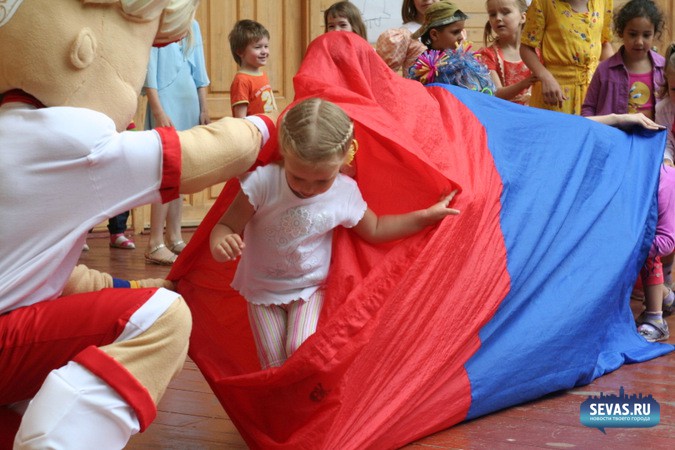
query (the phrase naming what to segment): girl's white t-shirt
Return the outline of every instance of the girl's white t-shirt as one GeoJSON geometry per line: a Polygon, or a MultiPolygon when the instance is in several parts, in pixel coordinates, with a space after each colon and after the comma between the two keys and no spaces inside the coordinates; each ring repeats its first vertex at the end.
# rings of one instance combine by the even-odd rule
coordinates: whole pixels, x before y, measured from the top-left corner
{"type": "Polygon", "coordinates": [[[340,173],[329,190],[319,195],[305,199],[297,197],[288,186],[283,166],[272,164],[258,168],[240,179],[242,190],[256,211],[244,229],[243,236],[245,247],[231,286],[251,303],[264,305],[277,304],[286,304],[299,299],[308,299],[317,290],[327,277],[331,258],[333,229],[340,225],[349,228],[355,226],[364,216],[367,206],[355,181],[340,173]]]}

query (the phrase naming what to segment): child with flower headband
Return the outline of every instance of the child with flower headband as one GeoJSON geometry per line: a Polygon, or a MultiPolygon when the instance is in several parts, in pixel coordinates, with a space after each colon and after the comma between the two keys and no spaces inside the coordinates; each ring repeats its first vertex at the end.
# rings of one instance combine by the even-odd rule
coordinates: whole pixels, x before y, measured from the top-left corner
{"type": "Polygon", "coordinates": [[[280,366],[315,331],[323,303],[323,283],[328,273],[331,256],[333,229],[340,225],[354,230],[363,239],[374,244],[407,237],[459,211],[448,207],[457,191],[451,193],[429,208],[398,215],[377,216],[366,204],[355,181],[339,171],[348,162],[355,147],[353,123],[342,109],[330,102],[316,98],[310,98],[295,105],[283,117],[279,130],[279,143],[282,159],[280,163],[260,167],[241,178],[241,188],[231,205],[210,233],[210,250],[215,260],[221,262],[231,261],[241,256],[232,284],[247,300],[249,317],[262,369],[280,366]]]}
{"type": "Polygon", "coordinates": [[[493,94],[495,89],[487,67],[475,58],[470,43],[464,41],[464,24],[469,17],[454,4],[446,0],[442,0],[429,6],[426,11],[424,24],[412,36],[420,39],[429,49],[420,55],[409,71],[408,77],[419,81],[425,84],[436,82],[455,85],[482,92],[493,94]]]}

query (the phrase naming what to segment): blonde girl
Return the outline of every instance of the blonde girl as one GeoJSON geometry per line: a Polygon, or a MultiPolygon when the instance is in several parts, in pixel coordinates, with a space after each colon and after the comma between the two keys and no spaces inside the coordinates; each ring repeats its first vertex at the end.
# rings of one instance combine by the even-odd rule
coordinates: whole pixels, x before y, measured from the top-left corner
{"type": "Polygon", "coordinates": [[[448,207],[456,191],[426,209],[398,215],[378,216],[368,208],[354,180],[340,173],[340,168],[349,162],[355,146],[353,124],[344,111],[332,103],[315,97],[298,103],[285,114],[279,128],[279,142],[282,162],[261,167],[241,178],[241,188],[231,205],[211,232],[210,247],[213,258],[222,263],[241,257],[232,285],[247,300],[249,317],[262,369],[279,366],[315,331],[323,303],[322,285],[328,274],[331,255],[333,229],[339,226],[350,228],[366,241],[376,243],[399,239],[413,234],[459,211],[448,207]]]}
{"type": "Polygon", "coordinates": [[[482,62],[486,64],[496,88],[495,96],[521,104],[527,104],[530,96],[530,88],[535,78],[520,56],[520,41],[522,28],[525,22],[527,6],[526,0],[486,0],[486,6],[488,18],[484,31],[484,41],[485,47],[477,52],[482,62]]]}
{"type": "Polygon", "coordinates": [[[367,40],[367,31],[360,12],[355,5],[348,1],[340,1],[332,5],[324,11],[324,18],[325,32],[336,31],[346,31],[355,33],[367,40]]]}
{"type": "Polygon", "coordinates": [[[538,80],[532,87],[530,106],[580,115],[581,108],[588,85],[599,62],[606,59],[614,53],[611,43],[612,36],[611,31],[613,0],[532,0],[527,12],[526,22],[521,37],[520,53],[523,60],[538,80]],[[541,52],[541,60],[535,51],[538,47],[541,52]]]}

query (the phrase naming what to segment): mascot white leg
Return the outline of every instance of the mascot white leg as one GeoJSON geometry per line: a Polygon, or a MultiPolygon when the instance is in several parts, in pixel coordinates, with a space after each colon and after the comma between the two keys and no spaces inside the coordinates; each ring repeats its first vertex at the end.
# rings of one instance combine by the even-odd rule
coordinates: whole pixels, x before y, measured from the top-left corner
{"type": "Polygon", "coordinates": [[[15,440],[14,449],[62,449],[124,448],[131,435],[139,431],[139,423],[134,411],[119,394],[99,378],[79,364],[70,361],[65,367],[52,371],[24,414],[21,426],[15,440]],[[73,447],[73,442],[77,442],[77,447],[73,447]]]}

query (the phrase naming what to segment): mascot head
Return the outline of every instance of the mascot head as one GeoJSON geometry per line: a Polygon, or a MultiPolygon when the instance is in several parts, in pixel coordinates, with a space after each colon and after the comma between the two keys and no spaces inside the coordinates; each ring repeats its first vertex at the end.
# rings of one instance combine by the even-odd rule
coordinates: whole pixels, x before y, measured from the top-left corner
{"type": "Polygon", "coordinates": [[[99,111],[112,118],[120,131],[125,129],[132,119],[136,109],[138,96],[144,82],[151,45],[164,45],[179,40],[188,32],[199,0],[3,0],[0,4],[0,93],[19,88],[47,106],[65,106],[84,107],[99,111]]]}

